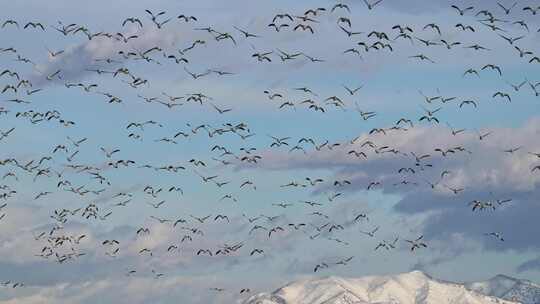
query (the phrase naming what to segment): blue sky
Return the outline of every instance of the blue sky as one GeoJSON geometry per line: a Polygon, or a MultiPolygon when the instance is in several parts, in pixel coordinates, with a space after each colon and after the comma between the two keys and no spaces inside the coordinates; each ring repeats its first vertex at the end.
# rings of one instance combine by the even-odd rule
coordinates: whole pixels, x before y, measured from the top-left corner
{"type": "MultiPolygon", "coordinates": [[[[36,171],[28,172],[12,165],[0,166],[0,174],[16,173],[18,180],[7,177],[0,184],[16,191],[0,214],[7,214],[0,222],[0,282],[23,282],[25,287],[0,289],[0,303],[231,303],[299,278],[334,275],[353,276],[401,272],[419,269],[441,279],[468,281],[485,279],[500,273],[540,281],[540,242],[530,233],[537,228],[540,173],[530,171],[540,160],[527,152],[540,153],[540,100],[527,83],[517,92],[509,83],[540,82],[539,65],[527,63],[538,52],[539,19],[521,9],[535,1],[522,1],[508,17],[493,1],[459,1],[458,5],[476,7],[462,17],[445,1],[409,1],[385,0],[372,11],[360,1],[342,1],[351,8],[330,11],[335,1],[272,1],[256,3],[247,0],[182,2],[166,0],[154,1],[75,2],[62,0],[45,2],[25,0],[3,4],[0,21],[18,20],[20,28],[8,25],[0,30],[0,48],[16,47],[18,54],[0,53],[2,68],[16,71],[42,91],[29,96],[24,91],[0,94],[1,107],[10,111],[0,117],[0,131],[15,130],[0,142],[4,146],[0,159],[14,158],[21,163],[51,155],[53,159],[38,169],[62,170],[67,163],[97,167],[112,185],[99,184],[87,174],[67,169],[64,178],[88,190],[105,190],[99,194],[76,195],[56,185],[61,180],[53,176],[34,179],[36,171]],[[53,210],[84,208],[95,202],[101,215],[112,212],[106,220],[87,220],[79,214],[70,216],[57,236],[85,236],[80,243],[57,247],[59,255],[72,251],[86,254],[62,264],[35,256],[47,245],[46,237],[34,241],[34,237],[54,226],[53,210]],[[462,42],[450,50],[442,46],[425,47],[418,41],[392,40],[393,51],[371,49],[360,56],[342,53],[362,41],[373,43],[378,40],[367,36],[372,30],[385,31],[392,39],[399,33],[391,28],[398,23],[412,26],[416,38],[462,42]],[[307,9],[319,7],[328,9],[312,24],[316,34],[286,30],[277,33],[267,26],[276,14],[302,15],[307,9]],[[129,44],[102,37],[89,40],[82,34],[64,36],[52,28],[60,22],[86,27],[92,32],[138,34],[129,44]],[[534,54],[521,59],[514,47],[480,23],[474,14],[484,8],[506,22],[497,23],[508,37],[524,36],[514,44],[534,54]],[[216,130],[227,124],[246,123],[253,136],[244,140],[231,132],[210,137],[203,131],[193,134],[189,126],[207,125],[216,130]],[[184,102],[171,110],[155,102],[147,103],[138,95],[167,101],[164,93],[177,97],[201,92],[213,98],[201,104],[184,102]],[[77,123],[66,128],[54,120],[35,124],[15,113],[29,111],[44,112],[56,109],[64,119],[77,123]],[[87,69],[115,70],[126,66],[133,75],[149,80],[147,85],[131,88],[126,76],[95,75],[87,69]],[[240,148],[257,148],[253,153],[263,158],[253,165],[211,150],[214,145],[223,146],[237,155],[245,155],[240,148]],[[121,57],[117,51],[143,51],[158,45],[162,50],[151,55],[161,65],[121,57]],[[317,143],[340,143],[339,147],[317,151],[305,143],[306,153],[288,150],[302,137],[310,137],[317,143]],[[511,199],[510,203],[493,211],[473,212],[467,204],[474,200],[489,201],[511,199]],[[197,250],[243,243],[239,252],[213,257],[197,256],[197,250]],[[130,168],[112,169],[99,147],[121,149],[112,159],[136,161],[130,168]],[[197,39],[207,42],[184,55],[190,62],[178,64],[162,56],[190,46],[197,39]],[[160,30],[154,27],[144,10],[163,11],[173,19],[160,30]],[[291,53],[300,52],[325,60],[316,64],[304,58],[283,62],[277,55],[278,49],[291,53]],[[233,35],[236,45],[228,39],[217,41],[209,33],[194,29],[208,26],[233,35]],[[359,145],[366,140],[401,151],[397,154],[379,153],[359,145]],[[336,265],[314,274],[313,269],[319,263],[333,263],[349,255],[355,257],[346,267],[336,265]],[[364,33],[350,39],[337,25],[339,16],[351,19],[351,30],[364,33]],[[428,162],[434,166],[420,171],[410,153],[431,154],[428,162]],[[423,235],[428,247],[411,253],[405,241],[423,235]],[[305,183],[305,177],[324,179],[319,185],[295,188],[280,187],[293,181],[305,183]],[[213,74],[193,80],[183,68],[200,74],[209,69],[234,73],[223,77],[213,74]],[[420,122],[424,109],[438,109],[439,124],[420,122]],[[139,168],[144,165],[156,166],[181,165],[187,168],[176,173],[139,168]],[[182,227],[201,229],[203,236],[153,219],[186,220],[182,227]],[[456,97],[455,102],[427,104],[422,95],[456,97]],[[463,146],[469,151],[444,157],[433,149],[463,146]],[[268,238],[266,231],[249,232],[257,224],[269,229],[280,225],[285,231],[268,238]],[[412,119],[414,127],[404,131],[389,130],[401,118],[412,119]],[[400,239],[392,251],[373,251],[378,242],[400,239]],[[111,258],[103,240],[118,239],[119,253],[111,258]],[[326,110],[316,113],[299,102],[310,97],[326,110]],[[177,145],[156,141],[181,131],[188,133],[188,138],[177,137],[177,145]],[[202,182],[197,172],[205,176],[218,175],[215,181],[230,182],[222,187],[202,182]],[[327,223],[344,226],[344,230],[322,231],[318,237],[315,227],[327,223]],[[343,110],[324,103],[325,98],[338,95],[344,102],[343,110]],[[127,17],[139,17],[145,27],[120,26],[127,17]],[[46,31],[21,29],[30,20],[44,23],[46,31]],[[259,63],[251,54],[272,51],[270,63],[259,63]],[[114,206],[124,200],[112,197],[121,191],[133,195],[125,207],[114,206]],[[154,120],[162,124],[128,129],[128,123],[154,120]],[[272,137],[289,137],[289,146],[271,147],[272,137]],[[97,89],[66,88],[65,83],[98,84],[97,89]],[[174,18],[181,14],[197,16],[198,22],[183,23],[174,18]],[[111,104],[99,92],[107,92],[121,98],[123,103],[111,104]],[[262,36],[245,40],[234,26],[262,36]],[[457,22],[474,26],[475,33],[457,31],[457,22]],[[499,91],[511,94],[512,103],[491,96],[499,91]],[[165,189],[154,197],[143,192],[146,186],[165,189]],[[408,57],[423,53],[436,63],[421,62],[408,57]],[[355,158],[346,153],[351,150],[366,151],[367,159],[355,158]],[[246,217],[281,216],[273,222],[261,218],[250,224],[246,217]],[[423,27],[433,21],[441,27],[442,35],[423,27]],[[480,69],[489,63],[499,65],[504,73],[480,69]],[[432,189],[426,181],[436,182],[445,169],[451,172],[432,189]],[[268,100],[265,90],[282,94],[284,99],[268,100]],[[51,153],[56,145],[66,145],[71,153],[51,153]],[[352,185],[341,188],[333,186],[334,180],[350,180],[352,185]],[[366,122],[356,109],[378,114],[366,122]],[[415,174],[404,175],[397,172],[402,167],[415,167],[415,174]],[[463,47],[476,43],[491,50],[475,51],[463,47]],[[139,236],[134,232],[142,226],[151,229],[148,236],[139,236]],[[491,232],[503,233],[505,242],[484,235],[491,232]],[[28,100],[30,105],[6,102],[13,97],[28,100]],[[295,108],[278,109],[285,100],[296,103],[295,108]],[[184,195],[165,191],[172,186],[182,187],[184,195]],[[363,87],[352,97],[343,87],[363,87]],[[367,214],[370,221],[353,222],[359,213],[367,214]],[[213,220],[217,214],[228,215],[230,223],[213,220]],[[59,70],[62,79],[46,80],[46,76],[59,70]],[[447,125],[467,131],[454,137],[447,125]],[[192,166],[190,159],[205,161],[206,168],[192,166]],[[87,140],[76,148],[67,137],[87,140]],[[297,91],[297,87],[309,87],[317,96],[297,91]],[[366,187],[375,180],[383,185],[367,192],[366,187]],[[210,104],[233,110],[221,115],[210,104]],[[478,106],[459,106],[462,100],[474,100],[478,106]],[[374,128],[385,128],[388,134],[368,134],[374,128]],[[528,24],[530,32],[511,22],[520,20],[528,24]],[[324,204],[315,208],[299,202],[306,200],[324,204]],[[191,217],[212,216],[202,225],[191,217]],[[480,76],[462,74],[469,68],[477,69],[480,76]],[[17,55],[33,60],[33,64],[16,61],[17,55]],[[373,238],[361,233],[380,227],[373,238]],[[106,57],[119,62],[110,64],[96,62],[106,57]],[[265,254],[249,256],[254,248],[263,249],[265,254]],[[53,192],[35,201],[34,197],[42,191],[53,192]],[[178,252],[166,252],[171,244],[181,247],[178,252]],[[65,52],[51,59],[47,50],[65,52]],[[480,142],[477,132],[493,134],[480,142]],[[257,189],[239,186],[248,179],[257,189]],[[152,256],[138,253],[143,247],[152,250],[152,256]],[[294,204],[285,209],[273,205],[285,202],[294,204]],[[307,224],[297,231],[288,224],[307,224]],[[192,236],[193,242],[180,242],[185,235],[192,236]],[[448,188],[464,188],[455,196],[448,188]],[[251,293],[239,295],[241,288],[249,288],[251,293]],[[142,140],[127,138],[134,131],[142,140]],[[71,163],[66,157],[79,150],[71,163]],[[226,167],[214,159],[231,161],[226,167]],[[158,209],[148,205],[166,201],[158,209]],[[522,147],[513,154],[502,151],[522,147]],[[219,199],[228,194],[238,200],[219,199]],[[399,185],[403,179],[415,184],[399,185]],[[312,215],[317,210],[327,217],[312,215]],[[334,201],[327,197],[341,193],[334,201]]],[[[6,75],[0,78],[0,89],[16,80],[6,75]]]]}

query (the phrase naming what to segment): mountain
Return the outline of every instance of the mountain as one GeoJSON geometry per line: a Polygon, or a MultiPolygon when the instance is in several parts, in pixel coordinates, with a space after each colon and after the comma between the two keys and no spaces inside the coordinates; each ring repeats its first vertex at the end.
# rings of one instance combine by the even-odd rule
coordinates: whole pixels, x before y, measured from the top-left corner
{"type": "Polygon", "coordinates": [[[503,275],[498,275],[491,279],[483,282],[478,282],[466,284],[467,288],[483,294],[500,298],[519,302],[525,304],[540,304],[540,285],[534,283],[527,280],[523,280],[517,279],[503,275]]]}
{"type": "MultiPolygon", "coordinates": [[[[253,296],[243,303],[246,304],[372,304],[477,304],[499,303],[504,304],[517,303],[481,293],[467,288],[466,285],[436,280],[419,271],[415,271],[407,273],[384,276],[371,276],[359,278],[346,278],[331,277],[320,279],[303,280],[291,283],[271,293],[264,293],[253,296]]],[[[501,281],[501,286],[508,289],[509,283],[501,281]]],[[[496,288],[495,284],[484,285],[496,288]]]]}

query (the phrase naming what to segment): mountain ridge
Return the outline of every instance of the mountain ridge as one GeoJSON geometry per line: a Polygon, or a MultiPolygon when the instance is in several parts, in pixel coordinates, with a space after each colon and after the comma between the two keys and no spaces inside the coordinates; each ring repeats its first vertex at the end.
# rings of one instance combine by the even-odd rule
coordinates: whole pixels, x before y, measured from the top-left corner
{"type": "Polygon", "coordinates": [[[242,303],[247,304],[376,304],[486,304],[490,303],[509,304],[521,303],[526,304],[539,304],[540,294],[540,286],[529,281],[518,279],[503,275],[498,275],[486,281],[467,283],[457,283],[436,279],[421,271],[413,271],[394,275],[370,276],[355,278],[345,278],[333,276],[311,279],[305,279],[289,283],[271,293],[262,293],[253,296],[242,303]]]}
{"type": "Polygon", "coordinates": [[[540,304],[540,285],[528,280],[514,278],[506,275],[500,274],[486,281],[468,283],[464,285],[470,289],[488,295],[508,300],[516,301],[525,304],[540,304]]]}

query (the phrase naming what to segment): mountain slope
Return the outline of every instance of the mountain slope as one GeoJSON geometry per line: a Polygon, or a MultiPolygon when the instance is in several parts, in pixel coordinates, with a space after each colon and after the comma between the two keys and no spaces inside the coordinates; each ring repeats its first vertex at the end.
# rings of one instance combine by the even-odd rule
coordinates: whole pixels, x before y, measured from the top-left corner
{"type": "Polygon", "coordinates": [[[396,275],[382,276],[372,276],[354,279],[347,279],[335,277],[320,279],[298,281],[281,288],[270,294],[265,293],[254,296],[247,300],[244,304],[366,304],[370,303],[385,304],[472,304],[505,303],[514,303],[486,295],[468,289],[462,284],[457,284],[435,280],[419,271],[396,275]]]}
{"type": "Polygon", "coordinates": [[[534,283],[527,280],[521,280],[502,275],[498,275],[491,279],[483,282],[478,282],[466,284],[467,288],[483,294],[497,297],[508,300],[516,301],[525,304],[540,304],[540,285],[534,283]]]}

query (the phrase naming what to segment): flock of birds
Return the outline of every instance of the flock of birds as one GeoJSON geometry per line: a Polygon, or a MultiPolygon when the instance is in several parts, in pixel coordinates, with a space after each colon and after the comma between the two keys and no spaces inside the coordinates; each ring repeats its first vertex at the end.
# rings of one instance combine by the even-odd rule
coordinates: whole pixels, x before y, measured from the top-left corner
{"type": "MultiPolygon", "coordinates": [[[[32,158],[12,156],[0,160],[1,175],[0,184],[0,224],[10,216],[11,202],[24,192],[34,191],[34,187],[16,187],[26,179],[34,183],[49,183],[51,187],[33,194],[33,204],[58,193],[64,193],[74,200],[72,207],[50,210],[50,223],[47,230],[32,233],[40,246],[35,255],[44,260],[60,264],[75,263],[88,253],[78,248],[89,238],[87,234],[72,234],[67,227],[73,222],[99,225],[101,221],[112,222],[115,216],[132,207],[137,196],[141,196],[147,209],[146,224],[133,228],[133,238],[144,238],[151,234],[149,221],[168,226],[179,235],[178,241],[163,248],[138,247],[138,255],[158,258],[163,255],[188,255],[218,259],[225,256],[263,256],[272,251],[271,246],[253,247],[253,239],[271,239],[300,232],[312,241],[327,240],[346,247],[352,240],[339,239],[339,231],[362,225],[356,235],[374,240],[373,251],[389,251],[405,245],[412,254],[430,247],[423,235],[396,235],[388,240],[382,237],[369,212],[354,213],[352,222],[333,217],[324,212],[345,197],[348,189],[380,190],[386,187],[425,187],[459,196],[468,190],[447,184],[446,180],[453,172],[433,165],[431,161],[438,157],[451,157],[475,153],[466,146],[436,147],[428,154],[419,154],[379,143],[377,139],[395,132],[406,132],[421,124],[425,126],[446,124],[438,115],[442,109],[482,106],[478,100],[442,95],[425,95],[420,89],[418,96],[424,111],[419,117],[401,117],[394,125],[370,129],[368,134],[337,142],[318,138],[269,135],[273,130],[253,130],[247,122],[189,124],[175,133],[147,140],[147,130],[164,128],[164,124],[154,120],[124,122],[124,136],[142,145],[152,144],[164,149],[188,144],[191,137],[204,138],[212,158],[189,158],[182,163],[163,163],[150,159],[126,159],[123,152],[129,148],[101,146],[99,140],[104,134],[75,137],[65,136],[65,141],[52,144],[49,154],[32,158]],[[189,192],[203,191],[216,194],[220,203],[238,204],[242,199],[241,191],[261,191],[256,180],[237,177],[223,173],[229,168],[254,167],[264,163],[266,153],[272,152],[311,157],[316,153],[340,152],[342,158],[364,160],[373,157],[403,157],[403,166],[394,169],[400,180],[390,185],[378,179],[362,186],[349,180],[322,176],[282,182],[273,191],[303,190],[307,198],[300,201],[269,202],[276,211],[272,214],[249,215],[232,208],[229,214],[211,212],[203,215],[187,214],[162,217],[155,214],[189,192]],[[172,174],[189,175],[200,182],[200,189],[187,189],[180,185],[148,184],[132,191],[113,192],[123,182],[110,176],[126,168],[136,169],[139,175],[172,174]],[[236,221],[246,228],[239,233],[237,242],[191,249],[190,243],[204,244],[205,232],[210,226],[229,225],[236,221]],[[239,148],[217,143],[217,139],[233,136],[245,143],[239,148]],[[303,217],[291,222],[286,214],[292,208],[307,210],[303,217]],[[84,159],[81,153],[98,150],[102,160],[94,163],[84,159]],[[326,197],[313,199],[312,193],[318,189],[327,189],[326,197]],[[255,137],[267,143],[261,147],[248,146],[255,137]],[[439,172],[437,180],[423,178],[425,172],[439,172]]],[[[141,16],[121,19],[118,26],[132,30],[121,32],[93,32],[83,24],[49,24],[11,19],[0,22],[2,31],[22,31],[53,32],[68,40],[80,36],[89,41],[109,40],[119,49],[108,58],[94,58],[84,71],[94,78],[133,89],[141,102],[182,114],[181,109],[188,105],[197,105],[199,110],[226,117],[235,110],[233,105],[218,105],[216,96],[201,92],[174,95],[166,92],[147,96],[152,80],[134,72],[132,66],[153,65],[179,65],[178,71],[195,81],[212,77],[238,77],[237,73],[223,69],[192,67],[191,54],[203,47],[208,48],[226,44],[237,45],[243,39],[255,44],[269,35],[279,35],[289,31],[305,35],[317,35],[323,19],[333,16],[336,35],[344,35],[350,40],[351,48],[335,51],[352,62],[374,52],[398,53],[404,43],[414,45],[419,52],[407,55],[408,59],[431,65],[439,61],[424,54],[427,48],[442,48],[450,52],[458,48],[470,49],[480,56],[492,50],[490,46],[441,38],[445,32],[453,30],[473,34],[486,29],[496,38],[507,42],[507,47],[515,51],[515,59],[531,65],[540,64],[540,56],[520,45],[522,40],[540,30],[512,16],[519,11],[533,16],[540,12],[540,7],[498,3],[499,9],[491,11],[474,7],[452,5],[448,8],[464,19],[451,30],[433,22],[418,28],[407,25],[396,25],[387,30],[359,31],[350,16],[353,9],[366,9],[373,14],[388,0],[362,1],[365,6],[339,3],[326,7],[307,8],[304,12],[284,12],[268,17],[267,31],[259,32],[235,25],[226,30],[203,25],[199,17],[182,14],[174,17],[170,12],[145,10],[141,16]],[[158,45],[142,50],[130,48],[131,44],[143,38],[147,30],[162,31],[175,22],[191,27],[201,38],[188,42],[186,47],[170,50],[169,46],[158,45]],[[513,36],[506,30],[519,28],[523,35],[513,36]]],[[[41,94],[52,87],[63,86],[69,91],[101,98],[112,107],[130,102],[122,96],[103,90],[101,83],[72,81],[62,68],[49,72],[25,73],[28,68],[36,72],[38,64],[4,39],[0,51],[0,59],[16,62],[17,67],[0,70],[0,117],[16,118],[18,125],[0,127],[0,143],[9,151],[10,141],[28,126],[39,129],[46,124],[58,124],[60,132],[67,130],[73,135],[79,124],[64,115],[61,110],[38,111],[33,107],[41,94]]],[[[359,122],[376,120],[382,113],[362,110],[358,101],[366,85],[342,86],[341,94],[322,97],[315,87],[292,87],[287,90],[304,96],[298,101],[288,95],[285,88],[270,88],[260,93],[260,99],[275,106],[276,111],[297,110],[300,106],[323,115],[333,110],[356,111],[360,116],[359,122]]],[[[324,64],[328,60],[310,55],[308,51],[289,51],[273,49],[254,51],[251,57],[253,64],[285,64],[302,61],[312,64],[324,64]]],[[[531,98],[540,96],[540,83],[525,78],[517,83],[507,82],[506,88],[492,93],[491,100],[502,102],[515,102],[514,93],[528,91],[531,98]]],[[[502,197],[462,203],[473,212],[487,212],[512,203],[512,198],[502,197]]],[[[474,68],[466,68],[459,77],[478,78],[484,73],[492,73],[504,80],[505,71],[503,65],[487,64],[474,68]]],[[[122,256],[122,240],[108,238],[99,241],[105,255],[112,259],[122,256]]],[[[525,151],[523,146],[505,148],[501,153],[529,153],[531,157],[530,174],[540,174],[540,151],[525,151]]],[[[355,256],[347,256],[337,260],[321,261],[312,268],[314,272],[348,264],[355,256]]],[[[72,55],[66,50],[47,50],[47,56],[52,63],[72,55]]],[[[485,236],[504,243],[503,232],[486,231],[485,236]]],[[[0,286],[19,288],[24,286],[24,282],[6,280],[0,286]]],[[[470,131],[448,125],[454,137],[462,136],[470,131]]],[[[479,142],[490,140],[491,131],[477,132],[479,142]]],[[[126,269],[126,276],[148,275],[134,268],[126,269]]],[[[152,268],[151,275],[158,279],[167,273],[152,268]]],[[[250,287],[238,289],[239,294],[251,294],[250,287]]],[[[223,292],[224,288],[216,287],[212,291],[223,292]]]]}

